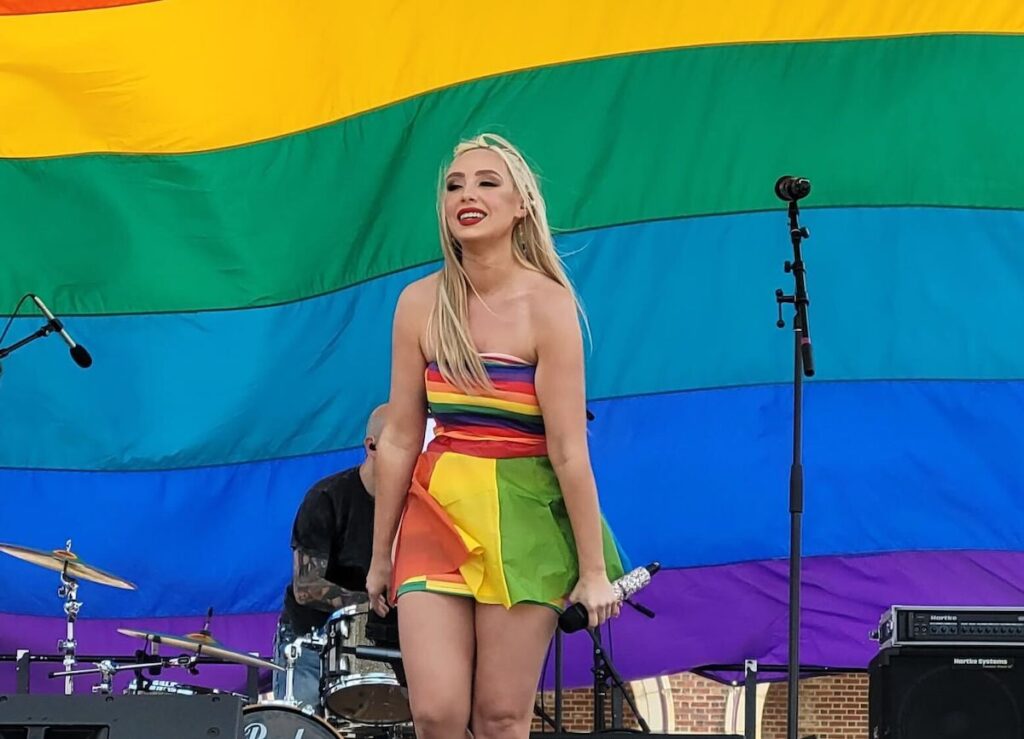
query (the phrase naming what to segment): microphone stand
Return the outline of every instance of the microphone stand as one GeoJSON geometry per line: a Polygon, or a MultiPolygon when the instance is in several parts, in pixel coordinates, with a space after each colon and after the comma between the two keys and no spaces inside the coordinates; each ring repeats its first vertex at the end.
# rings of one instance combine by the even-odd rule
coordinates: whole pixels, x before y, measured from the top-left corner
{"type": "MultiPolygon", "coordinates": [[[[598,629],[586,629],[592,639],[594,646],[592,671],[594,675],[593,700],[593,733],[605,732],[605,705],[609,690],[609,679],[614,683],[629,706],[643,733],[650,734],[651,729],[639,711],[633,697],[627,690],[623,679],[605,650],[598,629]]],[[[654,612],[640,604],[628,599],[622,601],[649,618],[655,618],[654,612]]]]}
{"type": "Polygon", "coordinates": [[[793,275],[795,283],[794,295],[787,295],[780,289],[775,290],[778,312],[777,327],[785,328],[781,307],[785,303],[794,305],[793,331],[794,335],[794,374],[793,451],[789,487],[790,533],[789,578],[789,605],[787,739],[798,739],[800,610],[801,582],[801,527],[804,502],[804,483],[802,459],[802,376],[811,377],[815,374],[807,310],[809,303],[806,285],[806,272],[801,253],[801,240],[810,237],[808,229],[799,225],[799,210],[796,199],[790,199],[788,208],[789,230],[795,258],[784,263],[784,271],[793,275]]]}

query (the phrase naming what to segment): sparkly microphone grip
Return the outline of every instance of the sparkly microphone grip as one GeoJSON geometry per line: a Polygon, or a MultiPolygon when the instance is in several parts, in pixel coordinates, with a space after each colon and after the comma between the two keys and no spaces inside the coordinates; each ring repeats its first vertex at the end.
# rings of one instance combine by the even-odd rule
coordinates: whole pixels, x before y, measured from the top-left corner
{"type": "MultiPolygon", "coordinates": [[[[619,601],[625,600],[650,583],[652,577],[660,568],[660,564],[656,562],[634,569],[611,583],[613,590],[619,601]]],[[[589,619],[587,610],[581,603],[575,603],[564,611],[559,618],[559,626],[564,633],[572,633],[587,627],[589,619]]]]}

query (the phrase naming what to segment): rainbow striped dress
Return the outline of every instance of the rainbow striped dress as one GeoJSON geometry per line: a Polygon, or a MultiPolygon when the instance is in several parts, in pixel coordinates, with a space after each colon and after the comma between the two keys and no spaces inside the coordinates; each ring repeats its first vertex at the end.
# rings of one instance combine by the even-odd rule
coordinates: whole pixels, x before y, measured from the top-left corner
{"type": "MultiPolygon", "coordinates": [[[[543,420],[534,385],[535,367],[508,355],[482,354],[482,362],[495,388],[468,395],[445,380],[434,362],[425,371],[427,403],[435,419],[435,437],[418,459],[395,541],[392,591],[398,597],[413,590],[473,597],[477,602],[510,606],[519,603],[538,603],[561,609],[579,574],[573,533],[559,484],[547,455],[543,420]]],[[[612,580],[623,573],[624,558],[607,525],[602,521],[606,567],[612,580]]]]}

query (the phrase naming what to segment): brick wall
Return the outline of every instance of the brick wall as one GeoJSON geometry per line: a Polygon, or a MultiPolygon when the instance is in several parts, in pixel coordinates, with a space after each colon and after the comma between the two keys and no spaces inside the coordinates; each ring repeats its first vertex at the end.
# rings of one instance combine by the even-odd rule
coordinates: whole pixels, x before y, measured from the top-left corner
{"type": "MultiPolygon", "coordinates": [[[[805,679],[801,683],[800,737],[817,734],[818,739],[867,739],[867,676],[863,674],[838,674],[833,676],[805,679]]],[[[668,677],[668,692],[663,698],[669,702],[667,733],[713,734],[724,733],[731,724],[727,703],[729,687],[690,673],[681,673],[668,677]]],[[[769,686],[763,710],[761,739],[786,739],[787,685],[780,681],[769,686]]],[[[566,731],[591,731],[593,724],[592,690],[588,689],[563,691],[563,718],[566,731]]],[[[544,695],[545,707],[549,715],[554,716],[553,694],[548,690],[544,695]]],[[[623,713],[626,728],[638,728],[625,703],[623,713]]],[[[535,720],[533,730],[542,731],[540,720],[535,720]]],[[[605,718],[610,727],[610,706],[605,718]]]]}
{"type": "MultiPolygon", "coordinates": [[[[588,689],[563,690],[563,728],[567,731],[576,731],[583,732],[592,730],[594,724],[593,689],[588,689]]],[[[639,728],[627,703],[623,701],[623,723],[625,727],[633,729],[639,728]]],[[[543,692],[544,710],[554,720],[554,698],[553,691],[543,692]]],[[[611,703],[610,699],[606,702],[605,723],[606,727],[611,727],[611,703]]],[[[534,718],[533,731],[544,731],[539,718],[534,718]]],[[[542,694],[538,694],[539,701],[542,694]]]]}
{"type": "MultiPolygon", "coordinates": [[[[815,735],[820,739],[866,739],[868,735],[868,679],[865,673],[849,673],[802,680],[800,686],[800,708],[799,725],[801,737],[815,735]]],[[[786,739],[788,686],[783,682],[774,684],[769,689],[762,718],[762,739],[786,739]]]]}
{"type": "Polygon", "coordinates": [[[724,733],[726,726],[726,710],[727,688],[718,682],[690,673],[680,673],[670,677],[671,694],[673,701],[674,715],[673,726],[667,728],[677,733],[688,733],[703,734],[724,733]]]}

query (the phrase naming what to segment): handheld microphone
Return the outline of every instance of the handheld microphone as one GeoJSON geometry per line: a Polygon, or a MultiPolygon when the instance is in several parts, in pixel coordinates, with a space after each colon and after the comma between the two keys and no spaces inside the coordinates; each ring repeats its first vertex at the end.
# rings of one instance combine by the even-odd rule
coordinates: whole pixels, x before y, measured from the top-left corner
{"type": "MultiPolygon", "coordinates": [[[[649,584],[653,575],[660,570],[660,563],[655,562],[637,568],[625,574],[612,583],[613,590],[620,601],[625,600],[649,584]]],[[[589,615],[585,606],[577,602],[565,610],[559,617],[558,624],[564,633],[573,633],[586,627],[589,622],[589,615]]]]}
{"type": "Polygon", "coordinates": [[[61,321],[55,317],[42,300],[34,294],[29,295],[43,314],[53,326],[70,349],[70,354],[72,358],[79,367],[86,368],[92,366],[92,360],[91,356],[84,346],[77,344],[71,337],[64,327],[61,321]]]}
{"type": "Polygon", "coordinates": [[[777,181],[775,185],[775,193],[781,200],[789,202],[795,201],[805,197],[811,192],[811,184],[808,179],[791,176],[782,176],[777,181]]]}

